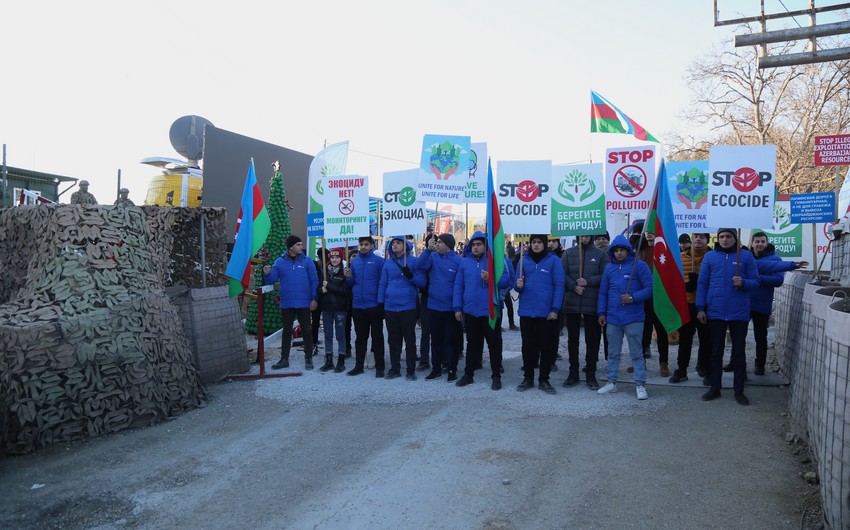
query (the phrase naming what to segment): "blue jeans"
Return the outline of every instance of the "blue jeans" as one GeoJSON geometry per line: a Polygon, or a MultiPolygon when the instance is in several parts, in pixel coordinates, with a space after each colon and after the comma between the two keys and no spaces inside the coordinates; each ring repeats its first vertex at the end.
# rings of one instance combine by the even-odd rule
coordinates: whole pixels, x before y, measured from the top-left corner
{"type": "Polygon", "coordinates": [[[646,369],[641,342],[644,323],[640,321],[621,326],[614,325],[609,322],[606,326],[606,333],[609,345],[607,378],[610,383],[617,383],[623,340],[623,335],[627,338],[630,356],[634,366],[634,379],[636,386],[646,386],[646,369]]]}
{"type": "Polygon", "coordinates": [[[342,310],[340,311],[322,311],[322,321],[324,330],[325,352],[326,355],[333,355],[333,341],[336,334],[338,355],[345,355],[347,348],[345,334],[345,326],[347,311],[342,310]]]}

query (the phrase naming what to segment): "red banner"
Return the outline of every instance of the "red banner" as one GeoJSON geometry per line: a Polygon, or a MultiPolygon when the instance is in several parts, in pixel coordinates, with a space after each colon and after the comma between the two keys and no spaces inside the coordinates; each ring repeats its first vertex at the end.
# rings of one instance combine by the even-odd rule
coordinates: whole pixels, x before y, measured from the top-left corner
{"type": "Polygon", "coordinates": [[[816,136],[814,144],[814,162],[815,166],[823,166],[850,165],[850,133],[844,135],[822,136],[816,136]]]}

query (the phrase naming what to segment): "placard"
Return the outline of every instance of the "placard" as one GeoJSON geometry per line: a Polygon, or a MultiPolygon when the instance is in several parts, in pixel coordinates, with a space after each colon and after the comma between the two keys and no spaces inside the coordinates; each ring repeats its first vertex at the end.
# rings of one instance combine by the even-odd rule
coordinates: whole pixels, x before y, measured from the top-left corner
{"type": "Polygon", "coordinates": [[[709,228],[706,223],[707,211],[706,205],[708,198],[708,160],[700,161],[685,161],[667,162],[668,187],[678,232],[683,233],[706,232],[709,228]]]}
{"type": "Polygon", "coordinates": [[[606,209],[609,213],[636,213],[645,214],[649,209],[655,184],[656,174],[656,146],[611,148],[606,150],[605,177],[605,187],[606,209]]]}
{"type": "Polygon", "coordinates": [[[603,168],[602,163],[596,164],[568,165],[552,166],[552,206],[550,234],[555,236],[592,235],[603,234],[606,230],[605,202],[603,168]]]}
{"type": "Polygon", "coordinates": [[[549,234],[551,219],[551,193],[552,169],[551,160],[543,161],[499,161],[497,165],[497,198],[501,220],[505,233],[520,234],[549,234]]]}
{"type": "Polygon", "coordinates": [[[368,178],[364,176],[354,175],[349,176],[327,177],[323,179],[324,185],[323,203],[324,209],[324,234],[326,238],[354,238],[370,235],[369,222],[369,207],[368,178]]]}
{"type": "Polygon", "coordinates": [[[708,226],[715,227],[729,226],[747,228],[770,225],[774,208],[776,149],[775,145],[758,145],[754,146],[716,146],[711,149],[709,161],[709,192],[706,221],[708,226]]]}
{"type": "Polygon", "coordinates": [[[466,203],[465,194],[471,144],[469,136],[451,136],[426,134],[423,139],[420,163],[421,172],[418,183],[419,200],[443,203],[460,204],[466,203]]]}
{"type": "Polygon", "coordinates": [[[383,180],[382,232],[389,236],[423,233],[426,229],[426,202],[417,200],[417,186],[421,169],[417,169],[389,172],[384,173],[383,180]]]}

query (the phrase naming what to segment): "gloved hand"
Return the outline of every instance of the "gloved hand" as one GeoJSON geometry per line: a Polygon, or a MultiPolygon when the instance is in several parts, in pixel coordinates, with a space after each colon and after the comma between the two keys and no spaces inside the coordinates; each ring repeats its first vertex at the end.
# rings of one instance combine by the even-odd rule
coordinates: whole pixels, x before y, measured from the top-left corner
{"type": "Polygon", "coordinates": [[[403,266],[402,271],[403,275],[408,279],[412,279],[414,275],[413,273],[408,266],[403,266]]]}
{"type": "Polygon", "coordinates": [[[697,288],[698,277],[698,273],[690,272],[688,275],[688,281],[686,282],[685,287],[687,292],[696,292],[697,288]]]}

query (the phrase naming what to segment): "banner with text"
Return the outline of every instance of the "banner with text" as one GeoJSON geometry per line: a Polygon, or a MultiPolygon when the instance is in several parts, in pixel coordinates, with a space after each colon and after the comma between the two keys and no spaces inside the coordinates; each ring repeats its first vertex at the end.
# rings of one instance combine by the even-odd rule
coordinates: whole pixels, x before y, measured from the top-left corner
{"type": "MultiPolygon", "coordinates": [[[[810,269],[814,269],[816,265],[822,265],[820,270],[827,271],[831,270],[831,260],[832,250],[828,233],[828,229],[833,223],[816,223],[813,229],[811,224],[804,225],[792,223],[790,215],[790,201],[781,200],[776,202],[774,209],[775,214],[772,225],[761,230],[768,236],[768,241],[775,246],[775,254],[782,259],[796,261],[804,260],[810,262],[810,269]],[[815,243],[811,242],[814,235],[815,243]]],[[[743,243],[748,245],[752,238],[752,234],[760,230],[755,229],[742,232],[743,243]]]]}
{"type": "Polygon", "coordinates": [[[552,166],[552,206],[550,234],[556,236],[591,235],[603,234],[606,230],[605,204],[603,167],[601,163],[595,164],[569,165],[552,166]]]}
{"type": "Polygon", "coordinates": [[[605,191],[606,209],[608,213],[634,213],[645,214],[650,206],[656,178],[656,146],[633,147],[611,148],[606,150],[605,175],[605,191]]]}
{"type": "Polygon", "coordinates": [[[469,156],[468,171],[468,179],[466,183],[465,198],[465,203],[486,203],[487,181],[487,170],[488,152],[486,143],[472,143],[469,156]]]}
{"type": "Polygon", "coordinates": [[[711,148],[709,162],[709,190],[706,222],[708,226],[715,227],[731,226],[748,228],[768,225],[773,217],[775,184],[776,150],[775,145],[755,145],[753,146],[716,146],[711,148]]]}
{"type": "Polygon", "coordinates": [[[838,204],[837,211],[839,220],[850,215],[850,169],[848,169],[838,195],[838,204]]]}
{"type": "Polygon", "coordinates": [[[370,235],[369,218],[369,206],[368,177],[355,175],[348,176],[328,177],[323,179],[324,185],[323,205],[324,209],[324,234],[326,238],[354,238],[370,235]]]}
{"type": "Polygon", "coordinates": [[[816,136],[814,143],[814,162],[815,166],[850,165],[850,134],[844,135],[816,136]]]}
{"type": "Polygon", "coordinates": [[[706,205],[708,197],[708,160],[700,161],[679,161],[666,163],[668,178],[668,187],[674,212],[677,229],[680,234],[684,233],[705,232],[709,230],[706,221],[706,205]]]}
{"type": "Polygon", "coordinates": [[[421,169],[417,169],[389,172],[384,173],[383,180],[383,196],[382,227],[383,233],[389,236],[424,233],[426,229],[426,202],[417,200],[417,185],[421,169]]]}
{"type": "Polygon", "coordinates": [[[468,173],[471,144],[469,136],[451,136],[426,134],[423,139],[423,143],[420,164],[422,171],[419,176],[418,187],[420,200],[456,204],[466,204],[465,190],[468,173]]]}
{"type": "MultiPolygon", "coordinates": [[[[317,154],[311,162],[308,173],[308,202],[307,225],[307,246],[308,256],[313,257],[318,256],[318,249],[321,245],[321,237],[324,232],[324,222],[323,205],[324,185],[323,178],[329,176],[336,176],[343,175],[346,169],[349,141],[343,141],[326,147],[317,154]]],[[[332,244],[331,240],[326,240],[326,245],[332,244]]]]}
{"type": "Polygon", "coordinates": [[[498,161],[497,166],[497,198],[501,220],[505,233],[518,234],[548,234],[551,227],[551,197],[552,165],[550,160],[543,161],[498,161]]]}

